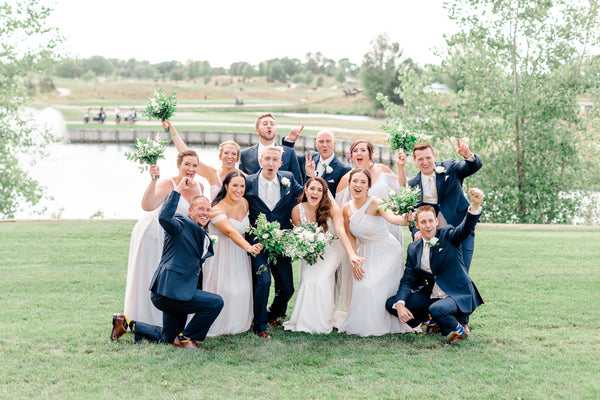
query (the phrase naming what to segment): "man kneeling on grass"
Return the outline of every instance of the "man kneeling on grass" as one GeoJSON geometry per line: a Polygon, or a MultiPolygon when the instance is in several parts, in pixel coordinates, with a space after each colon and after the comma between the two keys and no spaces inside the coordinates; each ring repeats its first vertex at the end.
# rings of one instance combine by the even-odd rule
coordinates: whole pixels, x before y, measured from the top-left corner
{"type": "Polygon", "coordinates": [[[165,202],[159,216],[159,221],[165,232],[164,248],[161,260],[151,282],[151,300],[156,307],[163,312],[163,328],[131,320],[122,314],[113,315],[113,328],[110,339],[115,340],[130,331],[135,333],[136,342],[144,338],[154,341],[170,343],[183,348],[201,348],[196,342],[204,340],[210,327],[221,311],[224,303],[220,295],[202,291],[202,264],[205,259],[213,255],[212,243],[204,228],[209,221],[211,208],[209,200],[201,195],[190,200],[189,217],[179,214],[175,214],[182,190],[186,190],[196,183],[190,178],[184,177],[165,202]],[[189,314],[195,315],[186,326],[186,321],[189,314]]]}
{"type": "Polygon", "coordinates": [[[468,325],[458,322],[465,320],[483,301],[477,289],[467,273],[462,256],[461,243],[473,233],[480,216],[483,193],[480,189],[472,188],[469,192],[471,203],[466,216],[458,227],[447,225],[438,230],[438,222],[434,208],[430,206],[422,206],[417,210],[416,227],[422,232],[422,238],[411,243],[408,247],[405,271],[396,294],[387,300],[386,309],[401,321],[414,328],[423,322],[426,327],[426,334],[433,334],[439,332],[447,336],[446,341],[449,344],[465,339],[469,333],[468,325]]]}

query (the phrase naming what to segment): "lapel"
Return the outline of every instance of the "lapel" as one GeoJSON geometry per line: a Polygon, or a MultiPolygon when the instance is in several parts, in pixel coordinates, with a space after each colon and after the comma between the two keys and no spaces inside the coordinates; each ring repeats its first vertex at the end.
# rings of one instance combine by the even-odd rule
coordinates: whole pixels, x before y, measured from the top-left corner
{"type": "Polygon", "coordinates": [[[416,183],[415,187],[418,187],[420,190],[419,198],[419,202],[422,206],[423,202],[423,194],[422,179],[422,175],[420,171],[416,174],[415,181],[416,179],[415,183],[416,183]]]}
{"type": "Polygon", "coordinates": [[[437,256],[439,252],[442,248],[442,245],[439,240],[439,229],[435,236],[438,239],[437,246],[433,247],[430,248],[430,268],[433,274],[437,269],[437,256]]]}
{"type": "MultiPolygon", "coordinates": [[[[445,171],[444,173],[438,174],[440,173],[436,173],[436,187],[438,199],[438,205],[440,202],[440,200],[442,196],[443,186],[443,185],[446,175],[445,171]]],[[[436,166],[441,166],[441,164],[436,164],[436,166]]]]}
{"type": "MultiPolygon", "coordinates": [[[[284,199],[284,197],[288,194],[290,190],[290,186],[285,186],[283,185],[282,180],[283,177],[281,176],[279,172],[277,172],[277,178],[279,182],[280,192],[280,201],[284,199]]],[[[291,185],[291,179],[290,181],[290,185],[291,185]]]]}
{"type": "Polygon", "coordinates": [[[248,160],[248,166],[245,168],[249,171],[253,171],[258,172],[260,169],[260,165],[258,159],[258,144],[255,145],[249,148],[248,154],[249,156],[247,162],[248,160]]]}

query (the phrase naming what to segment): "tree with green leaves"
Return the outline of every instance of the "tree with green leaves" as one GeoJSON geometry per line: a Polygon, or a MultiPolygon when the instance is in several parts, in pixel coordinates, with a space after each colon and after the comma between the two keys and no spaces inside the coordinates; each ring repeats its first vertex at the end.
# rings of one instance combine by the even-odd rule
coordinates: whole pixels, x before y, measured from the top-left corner
{"type": "Polygon", "coordinates": [[[394,104],[402,105],[403,101],[400,95],[401,91],[397,90],[400,86],[399,71],[402,66],[412,69],[416,69],[416,65],[413,64],[412,60],[403,58],[403,50],[397,42],[391,42],[388,34],[384,33],[379,35],[375,40],[371,42],[371,48],[368,53],[364,55],[363,63],[360,69],[360,79],[365,95],[379,107],[383,105],[377,98],[378,93],[382,93],[388,100],[394,104]]]}
{"type": "Polygon", "coordinates": [[[448,40],[448,54],[440,67],[430,68],[422,78],[407,68],[399,72],[404,85],[398,93],[405,101],[405,107],[400,107],[380,96],[393,123],[401,122],[405,128],[417,130],[427,136],[442,153],[458,138],[465,138],[484,161],[484,168],[468,182],[483,188],[486,193],[486,220],[494,222],[541,223],[572,223],[574,218],[583,216],[588,193],[584,189],[599,189],[598,185],[592,188],[590,179],[599,166],[598,160],[600,57],[588,54],[590,49],[597,49],[600,44],[600,25],[598,0],[528,0],[508,1],[486,0],[455,0],[446,4],[450,17],[458,23],[460,31],[448,40]],[[446,95],[431,89],[435,79],[443,76],[454,83],[455,92],[446,95]],[[586,99],[590,106],[584,109],[581,104],[586,99]]]}
{"type": "Polygon", "coordinates": [[[56,58],[58,47],[62,41],[56,29],[46,26],[46,19],[52,10],[40,4],[39,0],[8,1],[0,5],[0,218],[12,218],[17,211],[27,206],[35,206],[44,195],[43,189],[38,182],[31,178],[25,167],[25,160],[37,161],[45,155],[45,149],[48,144],[56,140],[54,134],[48,129],[38,125],[26,108],[29,104],[26,83],[29,76],[42,75],[56,58]]]}

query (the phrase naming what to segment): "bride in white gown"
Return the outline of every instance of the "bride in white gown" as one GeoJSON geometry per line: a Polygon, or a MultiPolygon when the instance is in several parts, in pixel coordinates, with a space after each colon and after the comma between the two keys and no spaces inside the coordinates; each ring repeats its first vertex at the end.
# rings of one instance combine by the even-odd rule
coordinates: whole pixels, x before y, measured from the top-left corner
{"type": "MultiPolygon", "coordinates": [[[[150,298],[150,282],[162,256],[164,236],[164,229],[159,225],[158,217],[163,203],[184,176],[194,179],[198,165],[198,157],[195,151],[188,150],[179,154],[177,160],[178,176],[163,180],[159,182],[156,177],[160,176],[160,170],[155,164],[150,167],[151,180],[142,198],[142,208],[146,211],[150,211],[139,220],[134,227],[131,235],[124,306],[124,314],[135,320],[162,327],[162,312],[153,305],[150,298]]],[[[185,215],[189,214],[189,203],[192,198],[202,194],[203,190],[202,185],[198,181],[196,186],[182,192],[176,212],[185,215]]]]}
{"type": "Polygon", "coordinates": [[[379,208],[382,199],[370,196],[367,191],[371,185],[371,177],[369,171],[364,169],[353,169],[349,177],[352,200],[344,205],[343,210],[346,228],[356,240],[359,255],[367,259],[365,265],[353,267],[352,295],[346,317],[338,331],[363,336],[375,336],[387,334],[414,331],[410,327],[389,314],[385,308],[386,299],[395,293],[403,273],[403,246],[385,229],[381,229],[385,221],[398,225],[409,225],[405,218],[379,208]]]}
{"type": "Polygon", "coordinates": [[[237,171],[232,171],[226,176],[220,190],[213,201],[209,231],[210,235],[216,237],[214,245],[214,256],[207,259],[206,263],[203,268],[203,290],[218,294],[224,299],[224,306],[221,312],[209,329],[208,336],[240,333],[249,330],[253,317],[253,291],[250,261],[248,253],[257,254],[263,249],[261,244],[250,245],[244,238],[244,230],[249,225],[248,212],[248,202],[244,197],[246,181],[244,173],[237,171]]]}
{"type": "Polygon", "coordinates": [[[292,211],[292,222],[296,227],[301,223],[315,222],[327,231],[339,236],[325,249],[324,258],[311,265],[304,260],[301,261],[301,275],[294,305],[290,320],[282,323],[285,330],[313,333],[328,333],[332,332],[335,307],[334,294],[335,272],[342,259],[348,257],[352,264],[360,265],[364,260],[357,256],[356,252],[346,234],[341,209],[328,197],[328,186],[324,179],[319,177],[312,177],[306,181],[302,202],[294,207],[292,211]]]}
{"type": "MultiPolygon", "coordinates": [[[[384,199],[388,197],[388,191],[391,189],[398,191],[400,187],[406,185],[407,180],[405,172],[406,156],[403,151],[398,151],[397,164],[397,175],[389,168],[382,164],[374,162],[373,158],[374,146],[369,142],[361,139],[357,139],[351,144],[349,152],[350,155],[348,161],[351,161],[355,168],[362,168],[368,170],[371,175],[372,183],[368,191],[368,195],[384,199]]],[[[351,297],[352,279],[352,272],[350,264],[344,262],[340,269],[340,276],[339,289],[341,293],[338,306],[339,309],[347,311],[351,297]]],[[[349,184],[349,177],[350,171],[340,181],[335,196],[336,201],[341,207],[352,199],[349,184]]],[[[404,245],[402,231],[401,227],[388,222],[389,221],[381,221],[403,248],[404,245]]]]}

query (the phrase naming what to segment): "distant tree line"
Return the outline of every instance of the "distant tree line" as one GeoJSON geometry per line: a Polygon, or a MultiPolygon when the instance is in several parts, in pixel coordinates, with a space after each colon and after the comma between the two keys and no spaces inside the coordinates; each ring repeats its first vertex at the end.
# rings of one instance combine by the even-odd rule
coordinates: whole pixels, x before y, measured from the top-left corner
{"type": "Polygon", "coordinates": [[[100,76],[144,79],[184,81],[201,79],[208,83],[213,76],[221,76],[226,75],[248,79],[255,77],[266,77],[269,82],[314,84],[319,75],[335,78],[340,83],[345,83],[348,77],[357,78],[360,67],[345,58],[338,61],[327,58],[319,52],[306,54],[304,62],[297,58],[276,58],[263,61],[256,66],[244,61],[232,63],[229,68],[211,66],[210,61],[196,61],[190,60],[185,63],[177,61],[168,61],[153,64],[147,61],[143,61],[132,58],[126,61],[98,56],[83,59],[73,58],[63,59],[54,65],[51,72],[54,76],[87,80],[92,80],[100,76]]]}

